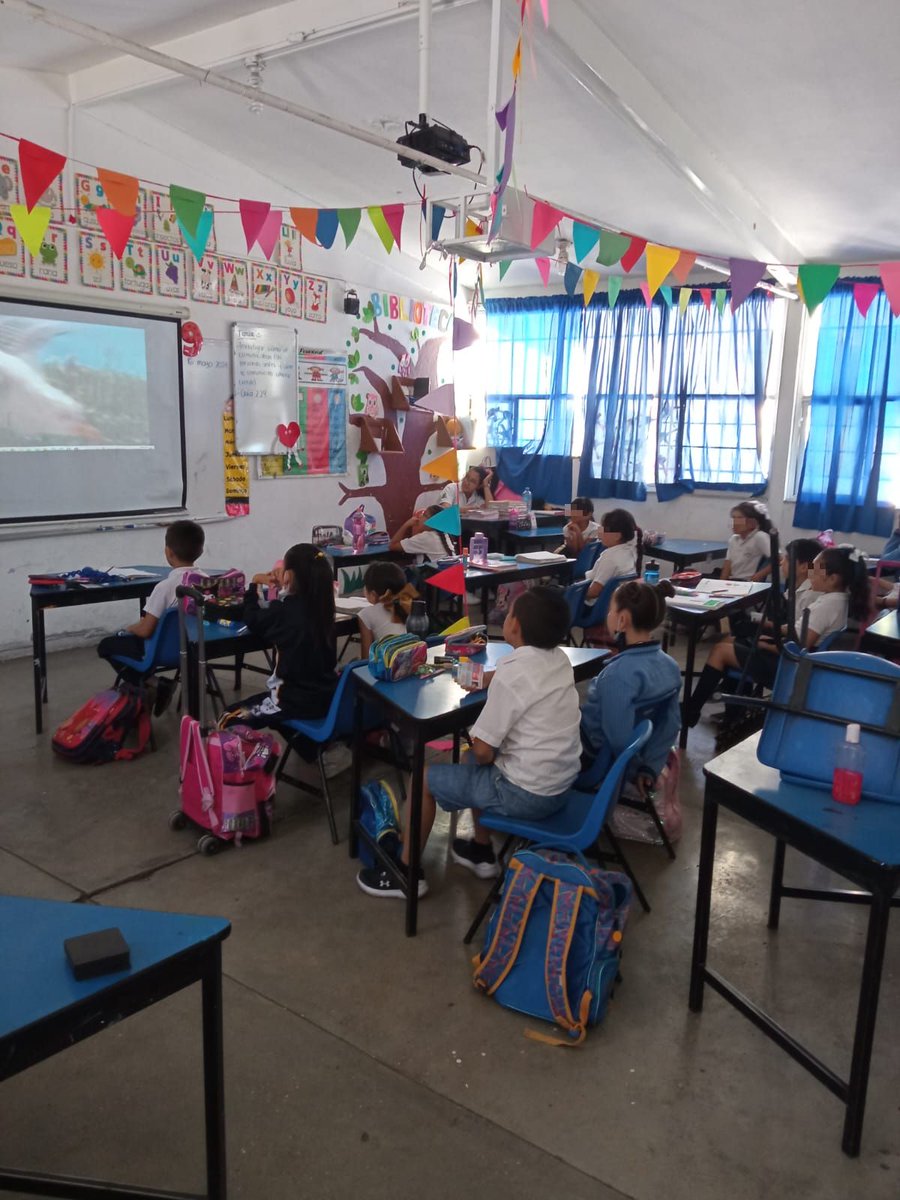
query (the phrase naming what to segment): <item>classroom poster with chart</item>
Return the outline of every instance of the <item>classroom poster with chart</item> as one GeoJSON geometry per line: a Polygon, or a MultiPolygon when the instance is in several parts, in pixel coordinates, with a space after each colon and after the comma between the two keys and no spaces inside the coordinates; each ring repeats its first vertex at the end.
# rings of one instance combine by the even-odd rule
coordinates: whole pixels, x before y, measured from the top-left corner
{"type": "Polygon", "coordinates": [[[286,453],[260,456],[258,471],[259,478],[284,478],[331,474],[344,475],[347,470],[347,408],[346,389],[348,372],[346,355],[301,350],[298,359],[297,380],[298,402],[296,424],[283,430],[282,437],[293,442],[286,453]]]}

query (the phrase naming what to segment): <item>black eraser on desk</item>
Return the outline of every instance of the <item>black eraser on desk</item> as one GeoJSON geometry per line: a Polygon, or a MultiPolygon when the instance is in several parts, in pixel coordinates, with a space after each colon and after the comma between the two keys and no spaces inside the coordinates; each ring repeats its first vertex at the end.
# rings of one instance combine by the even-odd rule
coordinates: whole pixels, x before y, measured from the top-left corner
{"type": "Polygon", "coordinates": [[[64,940],[64,946],[67,958],[77,980],[84,980],[130,968],[130,949],[117,926],[64,940]]]}

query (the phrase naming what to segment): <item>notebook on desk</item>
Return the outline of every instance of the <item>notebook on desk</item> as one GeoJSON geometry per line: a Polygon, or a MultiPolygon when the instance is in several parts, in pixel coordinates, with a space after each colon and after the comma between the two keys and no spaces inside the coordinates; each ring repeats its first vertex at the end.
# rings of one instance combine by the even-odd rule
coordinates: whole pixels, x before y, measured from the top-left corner
{"type": "Polygon", "coordinates": [[[567,556],[548,551],[533,551],[531,552],[523,552],[516,555],[516,559],[519,563],[534,565],[546,565],[564,563],[568,561],[567,556]]]}

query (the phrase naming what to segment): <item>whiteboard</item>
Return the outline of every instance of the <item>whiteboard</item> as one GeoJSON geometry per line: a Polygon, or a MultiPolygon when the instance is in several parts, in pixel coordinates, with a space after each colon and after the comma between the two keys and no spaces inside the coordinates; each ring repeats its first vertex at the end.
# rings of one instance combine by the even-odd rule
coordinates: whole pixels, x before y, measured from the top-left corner
{"type": "Polygon", "coordinates": [[[278,444],[276,430],[279,425],[286,426],[297,419],[298,403],[297,380],[297,338],[295,329],[235,323],[232,330],[232,349],[237,450],[245,454],[271,454],[278,444]]]}

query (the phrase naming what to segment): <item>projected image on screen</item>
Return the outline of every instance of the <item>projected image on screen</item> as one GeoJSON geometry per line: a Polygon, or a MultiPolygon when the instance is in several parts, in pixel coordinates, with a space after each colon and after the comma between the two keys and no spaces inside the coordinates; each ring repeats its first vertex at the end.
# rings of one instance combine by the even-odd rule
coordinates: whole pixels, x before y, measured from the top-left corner
{"type": "Polygon", "coordinates": [[[150,440],[146,335],[142,328],[0,316],[0,451],[94,448],[101,449],[147,448],[150,440]]]}

